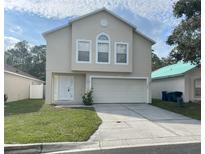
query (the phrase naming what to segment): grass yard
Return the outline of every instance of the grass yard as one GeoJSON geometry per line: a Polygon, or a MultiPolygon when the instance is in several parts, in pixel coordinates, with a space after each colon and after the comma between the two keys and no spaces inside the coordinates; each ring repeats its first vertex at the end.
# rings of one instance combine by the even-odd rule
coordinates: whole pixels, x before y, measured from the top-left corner
{"type": "Polygon", "coordinates": [[[85,108],[57,108],[50,105],[44,104],[44,100],[24,100],[20,101],[12,102],[6,104],[5,109],[5,120],[4,124],[5,138],[5,144],[24,143],[29,143],[52,142],[63,142],[80,141],[84,141],[88,140],[91,135],[97,130],[102,121],[97,115],[93,107],[85,108]]]}
{"type": "Polygon", "coordinates": [[[179,107],[176,103],[172,102],[169,102],[156,99],[153,99],[151,105],[159,107],[170,111],[184,115],[189,117],[195,119],[201,120],[201,104],[197,103],[185,103],[184,107],[179,107]]]}

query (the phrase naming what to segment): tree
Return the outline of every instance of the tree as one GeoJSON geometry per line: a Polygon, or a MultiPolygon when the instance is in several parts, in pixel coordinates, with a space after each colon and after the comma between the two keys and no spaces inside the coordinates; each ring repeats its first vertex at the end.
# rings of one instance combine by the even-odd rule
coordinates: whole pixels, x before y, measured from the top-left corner
{"type": "Polygon", "coordinates": [[[36,46],[32,47],[31,52],[33,56],[32,57],[32,67],[29,72],[31,75],[38,76],[39,79],[45,80],[45,74],[46,58],[46,46],[44,45],[39,45],[41,46],[36,46]]]}
{"type": "Polygon", "coordinates": [[[170,54],[166,57],[161,57],[163,58],[158,57],[157,54],[156,55],[152,49],[152,71],[154,71],[160,68],[168,65],[173,64],[177,62],[176,58],[172,57],[170,54]]]}
{"type": "Polygon", "coordinates": [[[6,50],[5,53],[5,63],[6,63],[15,67],[36,77],[42,80],[45,80],[45,74],[46,56],[46,46],[44,45],[30,47],[27,41],[23,41],[15,44],[14,48],[6,50]]]}
{"type": "Polygon", "coordinates": [[[153,71],[162,67],[162,63],[161,59],[157,56],[158,55],[153,52],[152,53],[152,71],[153,71]]]}
{"type": "Polygon", "coordinates": [[[194,64],[200,64],[201,58],[201,1],[199,0],[180,0],[174,5],[173,12],[176,18],[183,18],[180,24],[174,29],[173,33],[169,36],[167,40],[167,44],[175,46],[174,47],[172,51],[171,50],[170,56],[175,58],[177,61],[182,60],[185,62],[189,61],[194,64]]]}
{"type": "Polygon", "coordinates": [[[6,55],[8,56],[6,60],[6,63],[12,65],[21,70],[26,72],[31,66],[32,55],[31,54],[29,51],[29,46],[27,41],[21,41],[23,42],[19,42],[15,44],[14,48],[10,49],[7,50],[5,54],[6,55]]]}

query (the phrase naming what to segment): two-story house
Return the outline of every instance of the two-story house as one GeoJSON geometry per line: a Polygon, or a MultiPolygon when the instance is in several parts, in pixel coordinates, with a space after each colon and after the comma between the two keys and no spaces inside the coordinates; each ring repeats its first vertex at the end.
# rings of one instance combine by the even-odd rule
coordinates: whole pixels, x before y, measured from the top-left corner
{"type": "Polygon", "coordinates": [[[151,102],[150,84],[151,76],[151,47],[155,42],[138,31],[135,26],[105,8],[103,8],[98,10],[77,18],[65,25],[44,33],[43,35],[47,42],[46,69],[46,103],[63,104],[82,104],[82,95],[87,91],[93,88],[94,103],[147,103],[151,102]]]}

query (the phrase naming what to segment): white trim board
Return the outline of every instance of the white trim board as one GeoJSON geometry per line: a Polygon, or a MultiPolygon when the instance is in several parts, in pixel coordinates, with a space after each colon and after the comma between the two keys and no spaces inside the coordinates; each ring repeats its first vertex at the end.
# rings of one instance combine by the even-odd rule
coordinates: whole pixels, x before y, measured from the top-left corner
{"type": "Polygon", "coordinates": [[[95,78],[110,79],[124,79],[139,80],[146,80],[147,92],[147,102],[144,103],[150,103],[149,100],[149,91],[150,87],[149,82],[149,78],[147,77],[132,77],[118,76],[99,76],[91,75],[89,78],[89,89],[93,88],[92,87],[92,79],[95,78]]]}

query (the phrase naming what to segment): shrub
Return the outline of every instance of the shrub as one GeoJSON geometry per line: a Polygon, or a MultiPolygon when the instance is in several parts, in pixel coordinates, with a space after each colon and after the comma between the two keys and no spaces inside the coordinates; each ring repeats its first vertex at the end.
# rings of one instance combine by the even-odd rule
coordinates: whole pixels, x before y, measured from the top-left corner
{"type": "Polygon", "coordinates": [[[91,90],[87,92],[82,96],[83,103],[86,105],[92,105],[93,103],[93,95],[92,97],[93,90],[91,90]]]}
{"type": "Polygon", "coordinates": [[[4,102],[7,102],[8,98],[7,94],[4,94],[4,102]]]}

